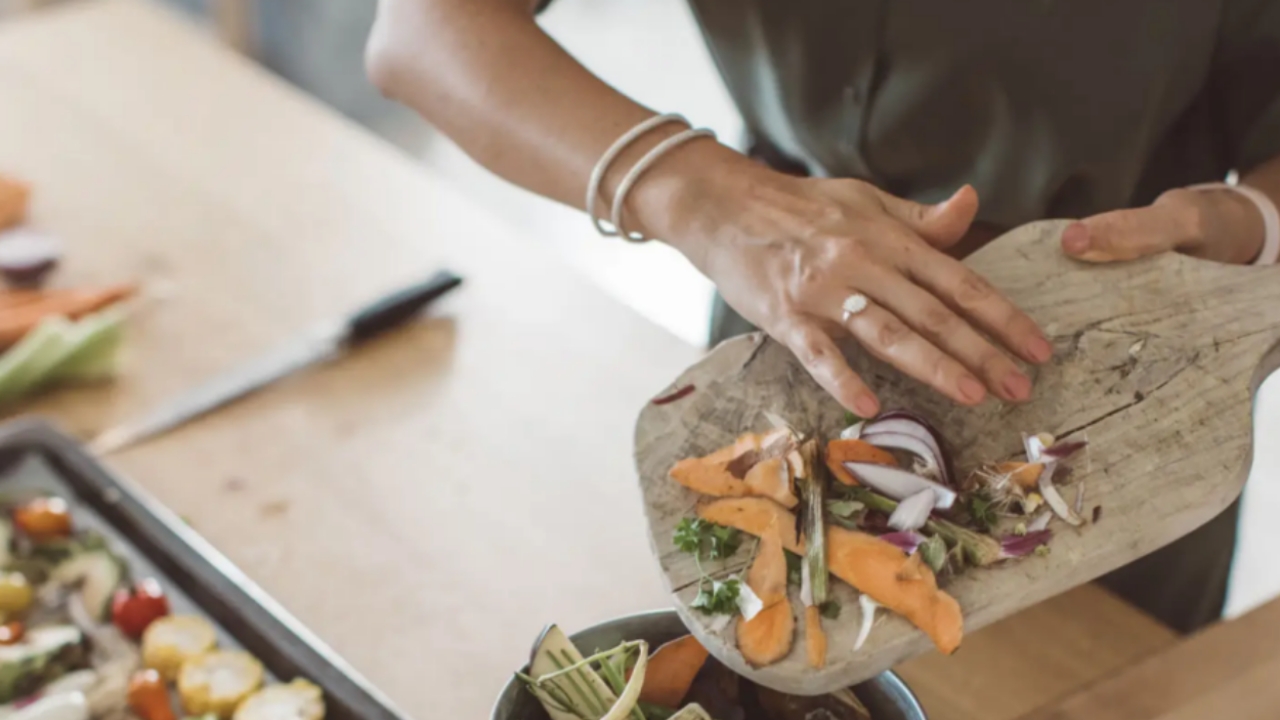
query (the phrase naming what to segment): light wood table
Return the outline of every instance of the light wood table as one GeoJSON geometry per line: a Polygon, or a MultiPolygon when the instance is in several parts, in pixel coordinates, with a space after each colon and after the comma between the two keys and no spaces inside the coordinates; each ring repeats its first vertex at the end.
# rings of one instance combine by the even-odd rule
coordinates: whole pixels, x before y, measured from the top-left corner
{"type": "Polygon", "coordinates": [[[1197,720],[1205,718],[1231,718],[1235,720],[1272,720],[1280,715],[1280,600],[1275,600],[1237,619],[1221,623],[1125,671],[1109,675],[1092,686],[1028,716],[1023,720],[1197,720]]]}
{"type": "MultiPolygon", "coordinates": [[[[308,373],[168,436],[111,458],[110,462],[175,510],[415,717],[481,718],[543,624],[554,620],[570,628],[667,603],[647,544],[631,462],[632,422],[643,403],[698,356],[697,351],[644,321],[565,270],[530,235],[505,227],[399,153],[153,6],[134,0],[98,0],[53,9],[0,26],[0,168],[35,183],[34,223],[63,237],[70,249],[60,279],[66,283],[142,279],[157,297],[131,323],[126,375],[111,388],[60,393],[36,406],[82,437],[259,352],[315,320],[332,316],[390,287],[447,265],[468,279],[427,321],[337,364],[308,373]]],[[[921,659],[903,669],[937,718],[1010,718],[1172,641],[1168,632],[1095,588],[1085,588],[974,636],[955,660],[921,659]],[[1006,692],[1011,672],[1024,679],[1012,696],[982,700],[976,691],[1006,692]]]]}

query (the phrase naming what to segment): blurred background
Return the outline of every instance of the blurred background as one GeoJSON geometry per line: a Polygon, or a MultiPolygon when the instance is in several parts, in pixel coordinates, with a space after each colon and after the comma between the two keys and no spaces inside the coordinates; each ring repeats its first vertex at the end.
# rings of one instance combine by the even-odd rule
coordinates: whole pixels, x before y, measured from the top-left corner
{"type": "MultiPolygon", "coordinates": [[[[393,143],[526,235],[528,242],[545,244],[604,290],[670,332],[695,345],[705,345],[713,287],[678,254],[657,243],[638,246],[598,237],[578,210],[543,200],[488,174],[451,143],[410,112],[381,97],[364,77],[363,48],[377,3],[368,0],[158,0],[193,18],[219,39],[293,85],[393,143]]],[[[563,46],[604,79],[653,109],[683,113],[697,125],[713,128],[725,143],[737,146],[743,127],[718,77],[684,0],[556,0],[540,22],[563,46]]],[[[1273,558],[1280,549],[1280,524],[1273,519],[1280,510],[1280,409],[1280,381],[1271,380],[1258,396],[1254,470],[1245,497],[1240,543],[1228,609],[1235,616],[1280,593],[1280,565],[1273,558]]],[[[0,22],[4,16],[69,0],[0,0],[0,22]]]]}

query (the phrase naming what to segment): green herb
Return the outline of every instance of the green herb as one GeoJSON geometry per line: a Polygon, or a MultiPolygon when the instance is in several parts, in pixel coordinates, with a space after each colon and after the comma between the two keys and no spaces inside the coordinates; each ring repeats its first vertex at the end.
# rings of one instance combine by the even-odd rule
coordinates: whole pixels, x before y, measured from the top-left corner
{"type": "Polygon", "coordinates": [[[845,519],[849,519],[858,512],[867,509],[863,503],[853,500],[839,500],[830,502],[827,505],[828,512],[835,516],[845,519]]]}
{"type": "Polygon", "coordinates": [[[845,411],[844,420],[846,427],[854,425],[860,422],[864,422],[865,419],[850,411],[845,411]]]}
{"type": "Polygon", "coordinates": [[[740,581],[736,578],[731,578],[722,582],[710,579],[705,577],[700,586],[699,592],[690,606],[708,615],[727,614],[732,615],[738,611],[738,600],[740,592],[740,581]]]}
{"type": "Polygon", "coordinates": [[[724,559],[734,555],[741,545],[743,535],[736,529],[717,525],[698,518],[684,518],[676,527],[673,537],[673,542],[680,551],[695,555],[698,559],[724,559]]]}
{"type": "Polygon", "coordinates": [[[919,546],[918,551],[924,561],[935,573],[940,571],[946,566],[948,550],[945,541],[939,536],[935,535],[927,537],[925,541],[919,546]]]}
{"type": "Polygon", "coordinates": [[[1049,555],[1051,551],[1049,545],[1040,545],[1035,548],[1034,553],[1035,555],[1043,557],[1049,555]]]}
{"type": "Polygon", "coordinates": [[[998,520],[996,513],[995,504],[988,494],[979,492],[971,496],[969,500],[969,510],[975,524],[985,532],[989,532],[998,520]]]}
{"type": "Polygon", "coordinates": [[[835,620],[839,618],[841,611],[841,606],[838,601],[831,599],[819,605],[820,614],[825,618],[835,620]]]}
{"type": "Polygon", "coordinates": [[[789,585],[800,585],[802,580],[802,557],[787,550],[785,553],[789,585]]]}

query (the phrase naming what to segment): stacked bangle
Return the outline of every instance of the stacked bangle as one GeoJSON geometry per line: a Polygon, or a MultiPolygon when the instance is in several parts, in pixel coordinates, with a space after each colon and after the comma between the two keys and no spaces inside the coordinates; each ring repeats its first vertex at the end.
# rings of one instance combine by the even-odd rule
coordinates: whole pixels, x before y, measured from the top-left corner
{"type": "Polygon", "coordinates": [[[698,137],[716,137],[711,130],[689,128],[664,140],[651,149],[630,168],[620,183],[610,206],[610,228],[596,214],[595,209],[600,193],[600,186],[606,173],[621,152],[643,135],[664,124],[675,122],[687,125],[686,119],[676,113],[652,116],[633,127],[617,139],[605,152],[596,164],[589,179],[586,197],[586,209],[597,232],[605,237],[620,236],[632,242],[643,242],[648,239],[642,234],[628,232],[623,226],[622,216],[626,198],[634,185],[644,173],[674,148],[698,137]]]}
{"type": "Polygon", "coordinates": [[[1273,265],[1280,259],[1280,213],[1275,204],[1268,196],[1252,187],[1222,183],[1207,183],[1188,187],[1192,190],[1228,190],[1233,191],[1252,201],[1262,215],[1264,230],[1264,239],[1261,251],[1252,264],[1257,265],[1273,265]]]}

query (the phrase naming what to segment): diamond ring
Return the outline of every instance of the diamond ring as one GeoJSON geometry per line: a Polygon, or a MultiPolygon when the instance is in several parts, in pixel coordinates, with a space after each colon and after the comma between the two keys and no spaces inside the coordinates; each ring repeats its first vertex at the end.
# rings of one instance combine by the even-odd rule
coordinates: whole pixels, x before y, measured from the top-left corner
{"type": "Polygon", "coordinates": [[[847,323],[851,317],[864,311],[868,306],[869,302],[867,297],[860,293],[854,293],[845,298],[842,304],[843,315],[842,320],[847,323]]]}

